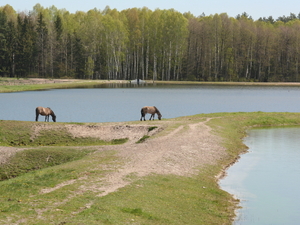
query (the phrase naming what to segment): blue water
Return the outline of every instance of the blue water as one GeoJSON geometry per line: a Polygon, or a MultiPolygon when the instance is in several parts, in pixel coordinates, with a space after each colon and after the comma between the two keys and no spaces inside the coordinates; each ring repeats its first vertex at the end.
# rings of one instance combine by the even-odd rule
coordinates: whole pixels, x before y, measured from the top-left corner
{"type": "MultiPolygon", "coordinates": [[[[227,112],[250,112],[254,111],[277,112],[300,112],[300,87],[264,87],[242,86],[224,86],[202,85],[161,85],[151,86],[144,86],[120,88],[61,89],[42,91],[35,91],[11,93],[0,93],[0,119],[5,120],[14,120],[35,121],[35,109],[37,106],[50,107],[56,113],[58,122],[107,122],[132,121],[140,119],[140,110],[142,106],[152,105],[156,106],[161,112],[164,118],[173,118],[177,117],[204,113],[227,112]]],[[[44,119],[40,117],[40,122],[44,119]]]]}
{"type": "Polygon", "coordinates": [[[300,181],[299,177],[300,173],[300,128],[270,128],[266,129],[254,129],[249,131],[249,136],[245,139],[245,143],[249,148],[249,153],[244,154],[238,162],[228,169],[227,175],[220,183],[221,187],[241,200],[241,204],[242,208],[238,211],[238,216],[235,225],[251,225],[255,224],[264,225],[297,225],[300,221],[300,215],[299,211],[300,207],[300,181]]]}

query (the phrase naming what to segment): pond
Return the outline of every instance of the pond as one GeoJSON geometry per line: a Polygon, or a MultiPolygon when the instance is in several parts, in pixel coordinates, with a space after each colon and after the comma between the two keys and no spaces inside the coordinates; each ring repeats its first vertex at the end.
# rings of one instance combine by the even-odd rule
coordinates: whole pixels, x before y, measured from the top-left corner
{"type": "MultiPolygon", "coordinates": [[[[8,93],[0,93],[0,120],[12,120],[35,121],[35,108],[38,106],[51,107],[57,116],[57,122],[116,122],[140,120],[140,108],[147,105],[154,105],[160,110],[164,118],[172,118],[204,113],[227,112],[250,112],[254,111],[275,112],[300,112],[300,87],[281,87],[239,86],[206,85],[154,85],[141,86],[133,85],[113,86],[115,85],[105,85],[93,88],[61,89],[8,93]]],[[[44,117],[39,119],[42,121],[44,117]]]]}
{"type": "Polygon", "coordinates": [[[255,129],[249,130],[249,135],[244,142],[249,148],[249,152],[241,156],[240,160],[228,169],[226,177],[219,182],[222,189],[232,194],[240,200],[241,209],[237,211],[238,215],[234,225],[248,225],[257,224],[264,225],[299,224],[300,218],[299,210],[300,206],[300,189],[299,191],[300,181],[299,177],[300,171],[300,127],[289,128],[275,128],[255,129]]]}

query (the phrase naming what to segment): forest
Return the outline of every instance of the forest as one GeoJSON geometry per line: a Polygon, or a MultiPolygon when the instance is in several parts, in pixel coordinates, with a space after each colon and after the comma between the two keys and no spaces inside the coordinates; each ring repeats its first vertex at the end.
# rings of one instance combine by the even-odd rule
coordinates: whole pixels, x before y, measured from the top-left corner
{"type": "Polygon", "coordinates": [[[173,9],[164,10],[158,9],[153,11],[147,8],[132,8],[120,11],[107,6],[104,10],[92,9],[87,12],[79,11],[71,13],[64,9],[58,9],[54,6],[46,8],[37,3],[30,12],[16,12],[10,5],[0,6],[0,77],[28,78],[32,77],[51,78],[60,78],[126,80],[137,79],[154,80],[223,81],[298,82],[300,65],[300,15],[292,14],[275,19],[271,16],[254,20],[246,13],[230,18],[226,13],[220,14],[195,16],[188,12],[181,13],[173,9]]]}

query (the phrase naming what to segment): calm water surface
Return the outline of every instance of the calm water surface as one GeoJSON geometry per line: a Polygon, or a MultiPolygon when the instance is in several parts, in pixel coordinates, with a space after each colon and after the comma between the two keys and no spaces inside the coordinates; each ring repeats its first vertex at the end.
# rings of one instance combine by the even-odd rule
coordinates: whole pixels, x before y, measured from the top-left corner
{"type": "MultiPolygon", "coordinates": [[[[256,111],[275,112],[300,112],[300,87],[264,87],[242,86],[223,86],[201,85],[168,85],[128,86],[116,88],[109,86],[99,88],[79,89],[59,89],[43,91],[35,91],[11,93],[0,93],[0,119],[5,120],[18,120],[31,121],[35,120],[35,108],[38,106],[51,107],[56,114],[58,122],[98,122],[131,121],[140,119],[140,108],[146,105],[154,105],[159,108],[164,118],[172,118],[203,113],[226,112],[237,112],[241,111],[248,112],[256,111]]],[[[43,116],[40,121],[44,119],[43,116]]]]}
{"type": "Polygon", "coordinates": [[[238,210],[238,217],[234,224],[239,225],[251,225],[255,224],[264,225],[284,225],[282,224],[294,225],[299,224],[300,218],[299,210],[300,208],[300,181],[299,177],[300,171],[300,128],[271,128],[267,129],[254,129],[249,132],[249,136],[245,139],[245,143],[249,148],[249,153],[242,155],[239,161],[228,169],[226,177],[220,181],[220,186],[226,191],[234,195],[241,200],[242,209],[238,210]]]}

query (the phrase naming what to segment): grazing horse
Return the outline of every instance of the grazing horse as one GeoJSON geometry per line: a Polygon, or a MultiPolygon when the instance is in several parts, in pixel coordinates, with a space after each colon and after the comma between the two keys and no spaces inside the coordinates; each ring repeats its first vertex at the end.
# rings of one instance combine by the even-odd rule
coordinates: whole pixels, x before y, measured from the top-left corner
{"type": "Polygon", "coordinates": [[[141,111],[141,118],[140,120],[141,122],[143,117],[145,122],[145,119],[146,121],[145,116],[147,113],[150,114],[151,114],[150,119],[149,119],[150,121],[152,117],[154,121],[155,112],[158,116],[158,118],[160,121],[162,116],[159,110],[154,106],[146,106],[142,108],[141,111]]]}
{"type": "Polygon", "coordinates": [[[56,121],[56,116],[52,110],[49,107],[45,108],[40,106],[36,108],[36,121],[38,121],[39,114],[40,115],[45,116],[45,122],[47,122],[48,121],[49,123],[49,117],[51,114],[52,118],[52,119],[55,123],[56,121]]]}

